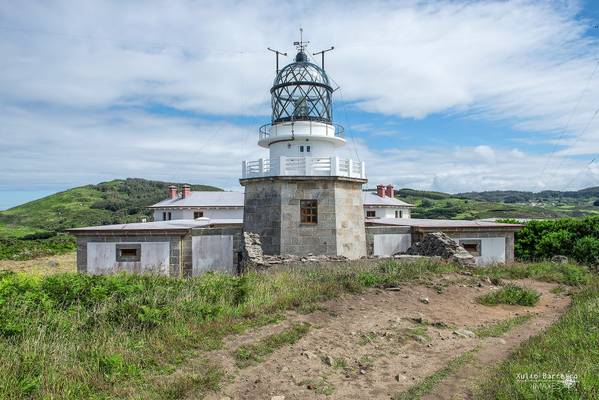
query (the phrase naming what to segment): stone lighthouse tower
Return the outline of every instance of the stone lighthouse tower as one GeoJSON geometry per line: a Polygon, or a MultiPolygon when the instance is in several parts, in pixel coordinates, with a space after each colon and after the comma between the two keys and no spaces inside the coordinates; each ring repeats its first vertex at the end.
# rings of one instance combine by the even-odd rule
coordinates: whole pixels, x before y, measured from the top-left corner
{"type": "Polygon", "coordinates": [[[261,234],[264,253],[268,254],[319,255],[341,255],[351,258],[358,258],[366,254],[362,185],[367,182],[364,163],[349,159],[341,159],[335,155],[336,149],[345,145],[343,128],[332,121],[332,86],[324,69],[310,62],[305,51],[305,43],[301,41],[296,43],[298,51],[294,61],[277,72],[271,89],[272,103],[272,121],[260,128],[258,145],[269,150],[269,158],[243,162],[241,183],[245,188],[244,231],[261,234]]]}

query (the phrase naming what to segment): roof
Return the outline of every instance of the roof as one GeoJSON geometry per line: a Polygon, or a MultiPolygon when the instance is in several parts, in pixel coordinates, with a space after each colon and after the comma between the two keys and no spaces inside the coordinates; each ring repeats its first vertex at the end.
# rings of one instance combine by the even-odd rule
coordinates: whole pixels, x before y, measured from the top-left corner
{"type": "Polygon", "coordinates": [[[414,205],[408,203],[393,197],[381,197],[376,194],[376,192],[366,191],[363,194],[363,200],[364,206],[382,206],[395,207],[399,206],[404,207],[414,207],[414,205]]]}
{"type": "Polygon", "coordinates": [[[382,218],[380,219],[367,219],[365,224],[374,225],[384,225],[407,226],[424,229],[437,229],[470,228],[494,229],[517,230],[523,226],[519,224],[509,224],[483,221],[465,220],[452,220],[430,219],[405,218],[401,219],[389,218],[382,218]]]}
{"type": "Polygon", "coordinates": [[[191,219],[134,223],[96,226],[70,229],[66,231],[75,234],[82,234],[92,232],[111,232],[128,231],[126,232],[139,231],[166,232],[183,232],[194,228],[203,227],[209,227],[215,225],[242,225],[243,219],[219,219],[201,218],[196,220],[189,220],[191,219]]]}
{"type": "Polygon", "coordinates": [[[167,199],[153,205],[149,208],[178,207],[244,207],[244,193],[238,192],[212,191],[192,191],[187,198],[180,197],[173,199],[167,199]]]}

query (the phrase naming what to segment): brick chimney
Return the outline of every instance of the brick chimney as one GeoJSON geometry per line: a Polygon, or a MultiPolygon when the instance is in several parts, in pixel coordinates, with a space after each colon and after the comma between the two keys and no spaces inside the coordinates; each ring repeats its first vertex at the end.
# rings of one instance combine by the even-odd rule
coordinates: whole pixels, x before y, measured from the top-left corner
{"type": "Polygon", "coordinates": [[[186,184],[183,185],[182,198],[186,198],[190,196],[191,190],[190,185],[186,184]]]}
{"type": "Polygon", "coordinates": [[[175,199],[178,197],[177,188],[176,186],[172,185],[171,185],[168,187],[170,196],[171,199],[175,199]]]}
{"type": "Polygon", "coordinates": [[[378,185],[377,186],[377,195],[380,197],[385,197],[385,186],[381,184],[380,184],[378,185]]]}
{"type": "Polygon", "coordinates": [[[394,198],[395,197],[394,186],[390,184],[386,186],[386,196],[392,198],[394,198]]]}

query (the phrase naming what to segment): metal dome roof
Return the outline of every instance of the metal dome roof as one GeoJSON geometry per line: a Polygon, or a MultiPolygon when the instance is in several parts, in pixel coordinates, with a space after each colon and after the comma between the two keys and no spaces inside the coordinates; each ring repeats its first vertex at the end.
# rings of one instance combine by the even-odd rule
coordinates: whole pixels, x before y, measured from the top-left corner
{"type": "Polygon", "coordinates": [[[331,122],[332,114],[331,100],[333,91],[327,75],[323,69],[316,65],[309,62],[306,54],[300,51],[297,55],[294,62],[289,64],[279,71],[275,79],[271,90],[272,98],[272,123],[294,120],[312,120],[326,122],[331,122]]]}

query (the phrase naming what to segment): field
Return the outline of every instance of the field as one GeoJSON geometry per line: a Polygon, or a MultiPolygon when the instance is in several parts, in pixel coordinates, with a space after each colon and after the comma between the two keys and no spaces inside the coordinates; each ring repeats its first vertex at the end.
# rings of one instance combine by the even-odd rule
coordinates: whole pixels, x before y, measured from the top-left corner
{"type": "Polygon", "coordinates": [[[94,277],[69,273],[41,274],[4,272],[0,278],[0,398],[126,398],[147,399],[210,398],[269,398],[280,394],[290,398],[418,398],[426,394],[442,399],[479,393],[477,398],[591,398],[598,388],[595,376],[599,358],[596,348],[597,333],[589,327],[597,326],[599,289],[595,276],[579,265],[543,263],[464,270],[450,264],[433,262],[405,263],[372,260],[322,266],[307,266],[236,277],[211,274],[189,279],[123,275],[94,277]],[[570,388],[554,382],[539,390],[516,377],[517,373],[538,371],[575,374],[577,380],[570,388]],[[538,302],[487,305],[481,298],[510,287],[511,283],[538,295],[538,302]],[[556,326],[544,331],[559,318],[556,326]]]}

